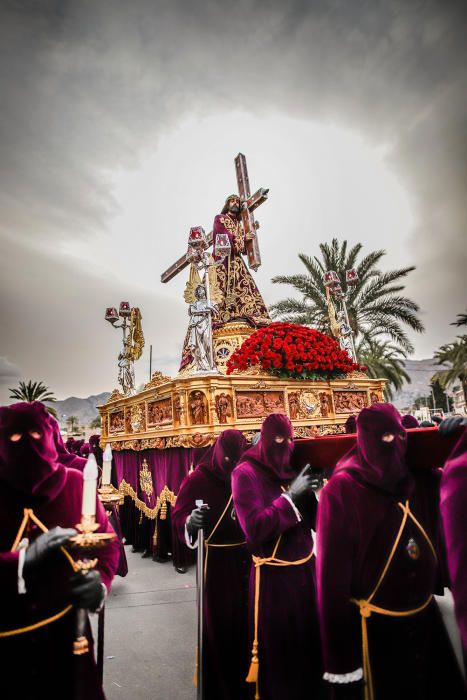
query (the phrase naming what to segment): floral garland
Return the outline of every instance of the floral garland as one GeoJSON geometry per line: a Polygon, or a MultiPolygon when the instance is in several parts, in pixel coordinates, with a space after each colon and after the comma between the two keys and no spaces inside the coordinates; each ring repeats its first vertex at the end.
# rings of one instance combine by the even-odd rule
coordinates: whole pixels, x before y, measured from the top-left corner
{"type": "Polygon", "coordinates": [[[309,380],[317,380],[341,378],[353,371],[367,369],[353,361],[345,351],[341,349],[337,341],[319,331],[295,324],[275,322],[257,330],[232,354],[227,363],[227,374],[237,371],[241,372],[254,365],[259,365],[262,369],[279,377],[309,380]]]}

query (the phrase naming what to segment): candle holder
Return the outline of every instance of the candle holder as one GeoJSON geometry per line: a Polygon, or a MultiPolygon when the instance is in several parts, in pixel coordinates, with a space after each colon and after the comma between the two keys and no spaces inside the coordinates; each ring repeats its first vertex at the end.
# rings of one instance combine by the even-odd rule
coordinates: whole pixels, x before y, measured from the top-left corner
{"type": "Polygon", "coordinates": [[[99,487],[98,491],[99,497],[104,506],[109,505],[109,506],[116,505],[121,506],[124,502],[124,498],[116,488],[111,484],[104,484],[99,487]]]}
{"type": "MultiPolygon", "coordinates": [[[[69,539],[69,545],[71,549],[77,550],[84,555],[74,562],[74,567],[75,572],[80,572],[84,576],[98,564],[98,558],[86,556],[94,551],[107,545],[117,537],[114,533],[101,533],[96,532],[100,525],[96,521],[94,515],[83,515],[80,523],[75,526],[79,533],[69,539]]],[[[76,612],[76,623],[75,638],[73,644],[73,655],[82,655],[89,652],[89,641],[86,636],[86,620],[87,622],[86,610],[78,608],[76,612]]]]}

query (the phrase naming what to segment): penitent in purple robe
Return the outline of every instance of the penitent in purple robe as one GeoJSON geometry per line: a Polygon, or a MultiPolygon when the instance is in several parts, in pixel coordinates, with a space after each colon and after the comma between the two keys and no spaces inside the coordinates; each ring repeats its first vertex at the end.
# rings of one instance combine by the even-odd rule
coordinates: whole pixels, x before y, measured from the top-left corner
{"type": "Polygon", "coordinates": [[[173,514],[173,524],[179,539],[192,547],[195,543],[191,542],[185,528],[186,521],[194,508],[196,500],[200,499],[209,505],[210,524],[205,533],[207,557],[205,586],[204,651],[204,700],[241,700],[248,697],[248,687],[245,681],[249,663],[247,627],[248,576],[250,561],[243,534],[236,517],[231,497],[230,474],[246,444],[242,434],[235,430],[227,430],[220,435],[214,447],[202,459],[199,465],[182,483],[173,514]],[[225,509],[228,506],[215,532],[212,531],[225,509]],[[240,546],[215,547],[232,544],[240,546]],[[225,460],[225,456],[229,457],[228,468],[225,460]]]}
{"type": "Polygon", "coordinates": [[[426,476],[423,477],[419,497],[416,476],[411,478],[405,459],[406,434],[397,411],[390,404],[375,404],[361,412],[357,421],[357,443],[338,463],[332,476],[321,492],[318,511],[317,544],[317,570],[318,604],[326,681],[339,690],[344,684],[359,681],[364,673],[370,700],[424,700],[447,697],[454,700],[465,697],[460,673],[436,603],[432,597],[439,580],[438,553],[436,549],[438,522],[428,516],[426,476]],[[392,560],[381,582],[377,587],[403,522],[404,512],[399,504],[408,502],[411,512],[423,527],[434,547],[429,542],[417,524],[408,516],[392,560]],[[405,616],[389,616],[367,607],[369,617],[361,616],[358,601],[369,601],[374,606],[390,612],[421,611],[405,616]],[[371,674],[365,666],[363,635],[366,626],[371,674]],[[370,674],[373,686],[373,695],[370,691],[370,674]]]}
{"type": "Polygon", "coordinates": [[[441,482],[441,498],[440,502],[447,554],[447,559],[453,597],[455,605],[455,611],[460,630],[464,651],[464,656],[467,661],[467,428],[464,428],[462,434],[445,464],[441,482]]]}
{"type": "MultiPolygon", "coordinates": [[[[311,529],[316,507],[314,496],[309,502],[309,512],[302,517],[289,499],[282,494],[295,475],[289,466],[292,445],[288,441],[294,433],[287,416],[273,414],[264,421],[259,442],[247,451],[232,476],[232,490],[236,512],[247,539],[248,548],[253,557],[271,557],[280,537],[276,558],[289,562],[308,560],[298,565],[281,566],[261,565],[260,570],[258,621],[258,690],[262,700],[311,700],[318,697],[322,674],[315,592],[314,558],[309,556],[313,549],[311,529]],[[280,446],[273,441],[277,435],[285,441],[280,446]]],[[[253,564],[250,573],[249,597],[250,645],[254,635],[256,568],[253,564]]],[[[252,698],[256,689],[252,683],[252,698]]]]}
{"type": "MultiPolygon", "coordinates": [[[[69,603],[69,583],[72,572],[71,565],[60,551],[26,578],[26,591],[20,594],[18,573],[19,553],[11,550],[22,521],[24,508],[32,508],[35,516],[49,529],[59,525],[65,528],[74,527],[81,519],[83,477],[76,469],[68,469],[58,462],[51,428],[43,406],[35,402],[0,409],[0,632],[21,629],[51,617],[65,609],[69,603]],[[20,440],[15,455],[10,438],[12,434],[24,433],[32,427],[42,432],[42,437],[32,444],[20,446],[20,440]]],[[[75,614],[73,609],[61,618],[37,630],[12,636],[0,637],[0,658],[3,671],[0,694],[1,700],[31,700],[42,697],[52,700],[103,700],[104,696],[97,672],[92,650],[87,654],[77,657],[71,653],[75,630],[75,614]]],[[[118,542],[114,541],[98,553],[98,570],[108,591],[118,562],[118,542]]],[[[101,532],[113,532],[102,505],[97,501],[96,519],[101,532]]],[[[25,534],[31,541],[43,532],[31,522],[25,534]]]]}

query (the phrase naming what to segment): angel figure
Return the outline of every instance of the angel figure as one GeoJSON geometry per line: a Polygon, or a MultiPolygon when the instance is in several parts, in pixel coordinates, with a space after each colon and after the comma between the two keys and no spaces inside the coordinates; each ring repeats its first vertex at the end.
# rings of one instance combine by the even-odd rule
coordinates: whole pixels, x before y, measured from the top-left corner
{"type": "Polygon", "coordinates": [[[214,265],[211,258],[203,283],[195,265],[192,265],[184,294],[184,299],[189,305],[188,311],[190,319],[183,347],[181,368],[192,366],[195,371],[206,372],[216,371],[212,350],[212,314],[217,308],[219,301],[219,290],[216,284],[214,265]],[[210,302],[207,298],[206,283],[209,284],[210,296],[210,302]]]}
{"type": "Polygon", "coordinates": [[[214,363],[212,357],[212,335],[211,314],[216,308],[214,304],[208,302],[204,284],[198,284],[194,291],[196,301],[189,305],[189,310],[190,320],[188,328],[188,348],[193,358],[195,367],[197,371],[211,371],[215,369],[214,363]]]}
{"type": "Polygon", "coordinates": [[[135,382],[134,365],[131,353],[131,339],[129,334],[123,340],[123,344],[118,357],[118,381],[122,387],[124,395],[132,395],[135,391],[135,382]]]}

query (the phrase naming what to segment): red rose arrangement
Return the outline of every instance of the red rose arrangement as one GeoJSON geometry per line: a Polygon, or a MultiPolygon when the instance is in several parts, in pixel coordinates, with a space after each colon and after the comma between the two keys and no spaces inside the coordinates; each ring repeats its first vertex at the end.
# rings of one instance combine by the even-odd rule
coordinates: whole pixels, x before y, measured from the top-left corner
{"type": "Polygon", "coordinates": [[[363,369],[358,363],[353,362],[346,352],[341,349],[337,341],[319,331],[295,324],[276,322],[257,330],[232,354],[227,363],[227,375],[236,370],[241,371],[257,364],[263,369],[277,376],[298,379],[317,380],[341,378],[351,371],[363,369]]]}

